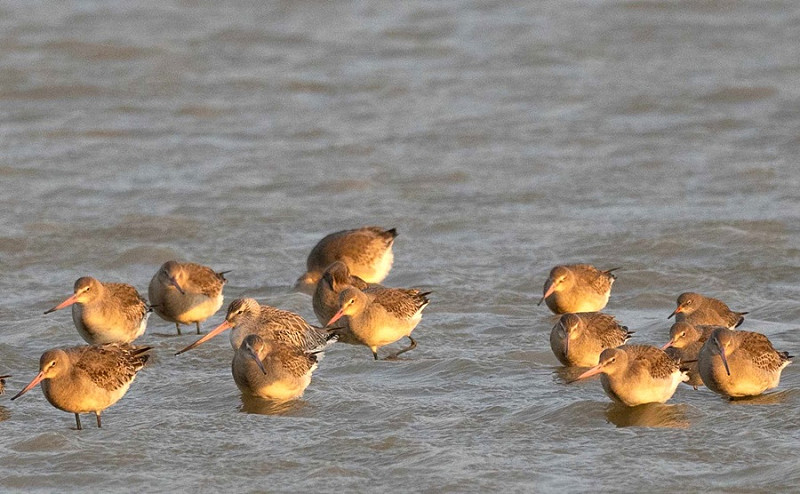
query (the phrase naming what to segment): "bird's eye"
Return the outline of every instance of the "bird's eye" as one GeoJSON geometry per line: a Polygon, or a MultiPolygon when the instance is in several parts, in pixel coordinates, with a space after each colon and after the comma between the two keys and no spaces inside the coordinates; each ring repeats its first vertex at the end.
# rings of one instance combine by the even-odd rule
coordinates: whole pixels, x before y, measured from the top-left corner
{"type": "Polygon", "coordinates": [[[680,337],[684,337],[687,335],[685,334],[687,333],[683,332],[678,336],[680,337]]]}

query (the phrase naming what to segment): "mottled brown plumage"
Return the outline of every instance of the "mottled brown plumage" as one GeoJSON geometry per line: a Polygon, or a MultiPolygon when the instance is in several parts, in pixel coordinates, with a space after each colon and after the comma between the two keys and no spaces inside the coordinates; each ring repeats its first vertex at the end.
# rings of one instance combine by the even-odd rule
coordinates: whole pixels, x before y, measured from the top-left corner
{"type": "Polygon", "coordinates": [[[151,280],[148,290],[149,298],[155,312],[163,319],[176,324],[177,332],[181,335],[180,324],[196,324],[197,334],[200,334],[200,324],[218,311],[223,302],[223,288],[227,281],[224,277],[224,273],[215,271],[209,267],[193,263],[182,263],[175,261],[167,261],[160,268],[151,280]]]}
{"type": "Polygon", "coordinates": [[[732,329],[739,326],[743,322],[744,316],[749,312],[737,312],[731,311],[727,305],[721,301],[717,299],[692,292],[686,292],[679,295],[676,308],[668,317],[668,319],[674,316],[677,322],[686,322],[695,326],[702,325],[714,325],[723,326],[732,329]]]}
{"type": "Polygon", "coordinates": [[[312,301],[313,310],[321,324],[327,323],[338,310],[339,297],[339,293],[346,288],[353,286],[361,290],[365,290],[374,285],[370,285],[360,278],[351,274],[349,269],[345,263],[341,261],[335,261],[329,265],[322,275],[321,279],[316,285],[312,301]]]}
{"type": "Polygon", "coordinates": [[[393,261],[392,247],[397,234],[394,228],[387,230],[374,226],[356,229],[341,231],[330,234],[320,240],[310,253],[307,259],[307,271],[296,282],[295,289],[312,295],[317,283],[325,269],[335,261],[341,261],[347,264],[353,276],[357,276],[368,283],[379,283],[389,274],[393,261]]]}
{"type": "Polygon", "coordinates": [[[409,289],[395,288],[377,287],[375,288],[368,288],[365,293],[372,296],[372,302],[382,307],[388,313],[399,319],[410,319],[421,310],[430,302],[426,296],[432,292],[423,292],[417,289],[409,289]]]}
{"type": "Polygon", "coordinates": [[[18,398],[41,382],[43,392],[47,400],[56,408],[75,414],[77,429],[81,429],[79,414],[92,412],[96,415],[98,427],[101,427],[101,412],[118,401],[127,391],[139,370],[144,366],[149,357],[147,353],[152,347],[135,347],[125,344],[109,344],[53,349],[46,351],[40,358],[40,373],[11,400],[18,398]]]}
{"type": "Polygon", "coordinates": [[[232,375],[237,386],[242,392],[270,400],[283,401],[299,398],[310,383],[312,372],[317,368],[318,356],[305,351],[296,346],[262,338],[255,334],[249,334],[244,339],[240,347],[235,353],[232,363],[232,375]]]}
{"type": "Polygon", "coordinates": [[[47,314],[71,305],[73,321],[81,337],[90,344],[123,343],[130,343],[139,337],[144,333],[150,312],[146,302],[134,287],[128,284],[103,282],[89,276],[79,278],[74,285],[74,293],[60,304],[45,312],[47,314]]]}
{"type": "Polygon", "coordinates": [[[696,389],[703,384],[698,368],[698,358],[700,350],[711,334],[713,330],[721,326],[700,325],[695,326],[685,322],[677,322],[670,328],[670,341],[661,348],[668,354],[681,363],[681,367],[687,371],[689,379],[686,383],[692,386],[696,389]]]}
{"type": "Polygon", "coordinates": [[[556,314],[587,312],[596,312],[602,310],[607,304],[615,277],[611,272],[619,268],[602,271],[591,265],[585,264],[557,265],[551,271],[544,285],[542,298],[539,302],[545,301],[550,310],[556,314]]]}
{"type": "Polygon", "coordinates": [[[597,312],[588,313],[570,313],[562,315],[551,331],[550,339],[551,349],[562,364],[569,366],[590,367],[598,364],[600,355],[606,348],[615,348],[624,344],[633,333],[629,331],[627,327],[620,325],[613,316],[597,312]]]}
{"type": "Polygon", "coordinates": [[[430,292],[422,292],[416,289],[374,288],[362,291],[354,287],[348,287],[339,294],[339,309],[325,326],[329,326],[344,316],[347,316],[348,327],[335,331],[341,341],[345,343],[365,345],[371,349],[375,359],[378,359],[377,351],[379,347],[393,343],[404,337],[408,337],[411,345],[397,352],[389,357],[395,357],[416,347],[416,342],[410,335],[421,319],[423,310],[429,303],[427,296],[430,292]]]}
{"type": "Polygon", "coordinates": [[[723,327],[713,330],[710,336],[701,349],[698,360],[699,371],[705,385],[714,392],[732,398],[755,396],[778,386],[782,370],[791,363],[791,357],[788,353],[775,350],[768,338],[760,333],[745,331],[733,331],[723,327]]]}
{"type": "Polygon", "coordinates": [[[673,395],[679,383],[686,380],[687,376],[681,370],[678,363],[661,350],[649,345],[628,345],[617,348],[604,350],[600,355],[599,364],[580,375],[577,379],[582,379],[602,372],[601,380],[605,393],[614,400],[629,406],[635,406],[647,403],[664,403],[673,395]]]}
{"type": "Polygon", "coordinates": [[[301,349],[310,351],[322,349],[337,340],[327,330],[310,325],[302,316],[292,312],[265,305],[260,305],[255,299],[249,298],[233,300],[228,308],[225,321],[203,337],[177,353],[182,353],[198,346],[224,331],[231,328],[230,341],[232,347],[237,351],[248,334],[256,334],[266,340],[274,340],[296,346],[301,349]]]}

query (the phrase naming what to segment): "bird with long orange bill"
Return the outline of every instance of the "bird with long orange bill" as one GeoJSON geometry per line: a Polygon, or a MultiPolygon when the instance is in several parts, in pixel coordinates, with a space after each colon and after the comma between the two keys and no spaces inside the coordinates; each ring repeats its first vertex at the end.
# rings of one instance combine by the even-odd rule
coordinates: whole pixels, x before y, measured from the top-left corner
{"type": "Polygon", "coordinates": [[[147,353],[152,347],[133,347],[129,345],[109,344],[52,349],[43,353],[39,362],[39,372],[32,381],[10,400],[14,401],[40,383],[45,397],[51,405],[63,411],[74,413],[78,431],[82,429],[79,413],[95,413],[97,422],[97,426],[101,428],[101,413],[119,400],[125,395],[138,372],[143,368],[149,357],[147,353]]]}
{"type": "Polygon", "coordinates": [[[348,287],[339,294],[339,309],[325,326],[329,327],[341,318],[347,315],[348,323],[345,328],[333,331],[339,336],[339,341],[344,343],[367,346],[372,352],[375,360],[378,360],[378,348],[395,342],[406,336],[410,341],[410,345],[385,358],[391,359],[415,348],[417,344],[411,334],[422,318],[422,311],[430,302],[427,296],[432,292],[422,292],[416,289],[379,288],[363,291],[353,287],[348,287]]]}
{"type": "Polygon", "coordinates": [[[234,350],[238,350],[246,337],[251,334],[256,334],[265,339],[275,340],[295,346],[304,350],[314,351],[323,349],[330,344],[336,341],[336,337],[327,330],[310,325],[303,317],[295,313],[266,305],[261,305],[253,298],[243,298],[232,301],[228,308],[225,321],[198,340],[176,353],[177,355],[193,349],[218,335],[226,330],[231,329],[230,338],[230,344],[234,350]]]}
{"type": "Polygon", "coordinates": [[[699,353],[703,345],[710,336],[713,330],[723,326],[701,325],[695,326],[683,321],[674,323],[670,329],[670,340],[660,348],[674,359],[679,361],[686,371],[689,378],[685,383],[692,386],[696,389],[703,384],[698,367],[698,359],[699,353]]]}
{"type": "Polygon", "coordinates": [[[677,307],[667,318],[675,317],[676,322],[686,322],[695,326],[702,325],[712,325],[723,326],[732,329],[738,327],[744,320],[744,316],[749,312],[737,312],[733,311],[723,302],[715,298],[705,296],[698,293],[690,292],[684,292],[678,296],[676,303],[677,307]]]}
{"type": "Polygon", "coordinates": [[[598,364],[577,377],[576,381],[600,374],[602,386],[605,392],[612,400],[630,407],[648,403],[664,403],[672,397],[678,385],[688,379],[686,373],[680,369],[679,363],[668,356],[664,351],[649,345],[628,345],[617,348],[607,349],[601,353],[598,364]]]}
{"type": "Polygon", "coordinates": [[[81,337],[89,344],[129,343],[135,340],[145,332],[148,318],[151,312],[145,300],[131,284],[102,282],[92,277],[86,276],[78,279],[74,284],[74,293],[58,305],[44,312],[45,315],[72,305],[73,322],[81,337]]]}

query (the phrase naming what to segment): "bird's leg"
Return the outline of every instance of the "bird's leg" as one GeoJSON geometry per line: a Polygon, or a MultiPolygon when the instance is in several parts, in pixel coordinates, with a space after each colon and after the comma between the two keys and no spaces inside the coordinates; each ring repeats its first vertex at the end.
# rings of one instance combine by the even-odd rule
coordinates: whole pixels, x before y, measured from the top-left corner
{"type": "Polygon", "coordinates": [[[196,321],[196,328],[198,336],[200,333],[201,335],[200,325],[199,321],[196,321]]]}
{"type": "Polygon", "coordinates": [[[181,334],[180,324],[178,323],[176,323],[176,327],[178,335],[180,336],[181,334]]]}
{"type": "Polygon", "coordinates": [[[377,351],[376,349],[372,349],[373,357],[374,355],[374,360],[379,360],[378,356],[377,351]]]}
{"type": "Polygon", "coordinates": [[[101,421],[101,416],[100,411],[96,411],[98,412],[95,412],[97,421],[97,424],[98,428],[102,428],[101,421]]]}
{"type": "Polygon", "coordinates": [[[82,430],[80,418],[78,413],[75,413],[76,424],[77,426],[77,430],[82,430]]]}
{"type": "Polygon", "coordinates": [[[409,335],[407,337],[410,341],[411,342],[409,346],[405,348],[400,350],[397,352],[386,357],[386,359],[395,359],[400,355],[415,348],[416,348],[417,344],[415,340],[409,335]]]}

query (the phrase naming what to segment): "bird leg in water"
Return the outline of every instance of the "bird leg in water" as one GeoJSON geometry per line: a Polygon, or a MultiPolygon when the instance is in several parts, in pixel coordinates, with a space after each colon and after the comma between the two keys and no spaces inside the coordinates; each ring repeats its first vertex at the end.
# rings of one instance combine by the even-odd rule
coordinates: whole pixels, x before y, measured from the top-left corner
{"type": "Polygon", "coordinates": [[[77,430],[82,430],[82,428],[80,418],[78,413],[73,414],[75,415],[77,430]]]}
{"type": "Polygon", "coordinates": [[[180,324],[178,323],[176,323],[176,327],[178,335],[180,336],[181,334],[180,324]]]}
{"type": "Polygon", "coordinates": [[[395,353],[390,355],[385,358],[387,360],[391,360],[395,359],[400,355],[417,347],[417,343],[410,335],[406,337],[410,340],[411,344],[407,347],[403,349],[402,349],[395,353]]]}

